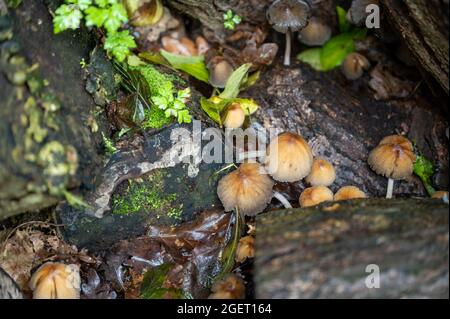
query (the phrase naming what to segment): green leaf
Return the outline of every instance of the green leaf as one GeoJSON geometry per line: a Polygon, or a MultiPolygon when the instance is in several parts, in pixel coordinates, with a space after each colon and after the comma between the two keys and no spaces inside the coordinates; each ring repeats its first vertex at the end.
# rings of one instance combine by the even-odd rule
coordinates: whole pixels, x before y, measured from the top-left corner
{"type": "Polygon", "coordinates": [[[363,40],[367,35],[367,31],[369,31],[365,28],[354,28],[354,29],[349,32],[349,33],[355,41],[356,40],[363,40]]]}
{"type": "Polygon", "coordinates": [[[353,35],[348,33],[344,33],[334,37],[325,44],[322,49],[320,53],[320,59],[323,70],[328,71],[340,66],[347,56],[347,55],[355,50],[353,35]]]}
{"type": "Polygon", "coordinates": [[[108,10],[103,9],[95,7],[90,7],[85,11],[86,17],[86,26],[91,27],[91,26],[95,26],[99,28],[102,27],[108,17],[108,10]]]}
{"type": "Polygon", "coordinates": [[[247,115],[251,115],[255,113],[258,110],[259,106],[253,99],[244,99],[238,98],[236,99],[228,100],[228,103],[232,103],[235,102],[239,103],[246,114],[247,115]]]}
{"type": "Polygon", "coordinates": [[[72,3],[73,4],[78,5],[78,6],[80,10],[84,10],[88,8],[88,7],[92,5],[92,0],[67,0],[68,3],[72,3]]]}
{"type": "Polygon", "coordinates": [[[103,8],[107,6],[107,5],[111,5],[117,3],[118,0],[95,0],[95,2],[99,7],[103,8]]]}
{"type": "Polygon", "coordinates": [[[201,107],[206,114],[214,121],[220,125],[222,125],[221,117],[221,113],[226,106],[227,105],[227,101],[223,100],[217,103],[213,103],[213,102],[203,97],[200,99],[200,103],[201,107]]]}
{"type": "Polygon", "coordinates": [[[169,264],[164,264],[157,267],[151,267],[145,274],[141,286],[140,299],[160,299],[167,298],[178,299],[187,298],[187,294],[184,293],[182,289],[166,288],[164,287],[164,283],[166,282],[169,272],[173,265],[169,264]]]}
{"type": "Polygon", "coordinates": [[[54,33],[57,34],[65,30],[70,29],[75,29],[79,28],[81,20],[83,16],[80,10],[76,6],[72,5],[61,5],[55,12],[55,16],[53,19],[54,29],[54,33]]]}
{"type": "Polygon", "coordinates": [[[345,9],[340,6],[336,6],[336,8],[338,19],[339,25],[339,29],[341,33],[345,33],[345,32],[349,31],[350,27],[350,23],[348,22],[346,17],[347,13],[345,9]]]}
{"type": "Polygon", "coordinates": [[[162,65],[172,68],[172,67],[168,61],[159,53],[148,52],[144,52],[139,54],[139,57],[147,61],[158,65],[162,65]]]}
{"type": "Polygon", "coordinates": [[[207,69],[204,61],[204,57],[200,56],[184,56],[171,53],[161,49],[161,54],[168,62],[174,69],[180,70],[194,77],[203,82],[208,83],[209,81],[209,73],[207,69]]]}
{"type": "Polygon", "coordinates": [[[309,64],[312,68],[318,71],[323,71],[325,70],[322,65],[321,60],[321,54],[322,48],[310,48],[312,49],[307,49],[300,53],[297,57],[298,60],[305,63],[309,64]]]}
{"type": "Polygon", "coordinates": [[[127,13],[125,8],[121,3],[117,3],[113,5],[112,5],[110,9],[108,11],[108,15],[106,21],[104,22],[104,26],[108,33],[113,33],[117,31],[123,23],[127,23],[128,19],[127,13]]]}
{"type": "Polygon", "coordinates": [[[422,155],[420,155],[420,154],[416,156],[416,160],[414,164],[413,169],[414,173],[420,178],[425,188],[430,196],[432,196],[435,191],[435,190],[432,186],[432,184],[431,179],[434,174],[435,171],[434,166],[432,162],[422,155]]]}
{"type": "Polygon", "coordinates": [[[230,99],[237,98],[239,94],[241,86],[241,85],[245,80],[248,74],[248,72],[251,67],[251,63],[247,63],[242,65],[232,73],[228,80],[224,90],[219,96],[220,98],[225,99],[230,99]]]}
{"type": "Polygon", "coordinates": [[[128,29],[123,31],[117,32],[112,34],[108,34],[105,41],[104,46],[105,50],[107,50],[115,58],[120,62],[124,61],[127,56],[131,53],[130,49],[136,48],[136,44],[133,37],[130,35],[128,29]]]}
{"type": "Polygon", "coordinates": [[[177,115],[179,124],[184,123],[191,123],[192,118],[191,117],[188,110],[186,109],[179,111],[177,115]]]}

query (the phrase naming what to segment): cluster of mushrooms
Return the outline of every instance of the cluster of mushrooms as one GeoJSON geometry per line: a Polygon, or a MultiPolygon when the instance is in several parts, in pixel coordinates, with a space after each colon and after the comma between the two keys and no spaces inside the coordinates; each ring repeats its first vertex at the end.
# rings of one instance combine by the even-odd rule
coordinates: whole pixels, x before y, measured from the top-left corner
{"type": "MultiPolygon", "coordinates": [[[[305,45],[312,47],[321,46],[330,40],[332,33],[332,29],[323,19],[312,16],[312,10],[308,1],[298,0],[277,0],[272,3],[267,12],[267,19],[274,29],[278,32],[286,34],[286,46],[284,58],[284,65],[289,66],[290,64],[292,33],[298,31],[298,40],[305,45]]],[[[350,80],[355,80],[361,77],[365,70],[369,69],[370,63],[368,59],[360,53],[354,52],[348,54],[341,66],[341,69],[345,77],[350,80]]],[[[348,12],[347,19],[354,24],[358,24],[365,12],[358,12],[368,4],[377,2],[373,0],[370,1],[366,0],[360,3],[362,1],[354,1],[351,8],[348,12]]]]}
{"type": "MultiPolygon", "coordinates": [[[[276,182],[297,182],[303,179],[310,186],[300,194],[299,203],[301,207],[308,207],[317,205],[323,202],[367,198],[366,193],[354,186],[345,186],[339,189],[335,194],[328,188],[336,180],[336,171],[332,164],[325,159],[320,157],[314,158],[308,143],[297,133],[285,132],[276,137],[267,147],[266,156],[262,164],[255,162],[244,162],[234,171],[223,177],[218,184],[217,193],[226,211],[238,210],[242,215],[253,216],[263,211],[275,196],[287,208],[292,208],[291,204],[279,193],[272,190],[276,182]]],[[[384,137],[375,149],[370,152],[368,159],[369,166],[378,174],[388,178],[388,185],[386,198],[392,198],[394,180],[407,180],[412,176],[414,163],[416,159],[412,144],[406,137],[396,135],[384,137]]]]}
{"type": "Polygon", "coordinates": [[[346,186],[342,188],[335,194],[328,188],[336,179],[336,173],[333,165],[323,158],[314,158],[311,149],[306,141],[297,133],[285,132],[276,137],[267,148],[267,154],[263,164],[248,161],[243,163],[234,171],[223,177],[218,184],[217,193],[226,211],[238,210],[243,215],[253,216],[263,211],[274,197],[281,201],[286,208],[292,208],[290,204],[280,193],[272,191],[276,181],[281,182],[298,182],[305,178],[310,187],[305,189],[300,195],[299,202],[301,207],[313,206],[326,201],[366,198],[366,194],[354,186],[346,186]]]}

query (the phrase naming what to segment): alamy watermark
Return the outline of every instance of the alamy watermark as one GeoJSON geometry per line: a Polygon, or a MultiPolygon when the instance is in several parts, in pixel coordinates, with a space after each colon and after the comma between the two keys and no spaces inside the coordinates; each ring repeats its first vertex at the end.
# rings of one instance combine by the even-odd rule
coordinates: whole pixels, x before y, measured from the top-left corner
{"type": "Polygon", "coordinates": [[[366,266],[365,272],[370,274],[365,278],[365,283],[366,287],[370,289],[375,289],[373,288],[379,289],[380,287],[380,268],[378,265],[374,264],[370,264],[366,266]]]}

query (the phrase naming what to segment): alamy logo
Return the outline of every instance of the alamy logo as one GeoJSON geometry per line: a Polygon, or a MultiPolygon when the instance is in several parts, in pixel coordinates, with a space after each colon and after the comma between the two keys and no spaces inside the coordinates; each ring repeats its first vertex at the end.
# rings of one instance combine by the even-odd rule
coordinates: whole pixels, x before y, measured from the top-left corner
{"type": "Polygon", "coordinates": [[[376,288],[380,288],[380,269],[378,265],[374,264],[371,264],[366,266],[365,272],[370,274],[366,277],[365,283],[367,288],[372,289],[376,288]]]}
{"type": "Polygon", "coordinates": [[[368,14],[366,18],[366,27],[369,29],[380,28],[380,9],[378,5],[374,4],[371,4],[366,7],[366,13],[368,14]]]}

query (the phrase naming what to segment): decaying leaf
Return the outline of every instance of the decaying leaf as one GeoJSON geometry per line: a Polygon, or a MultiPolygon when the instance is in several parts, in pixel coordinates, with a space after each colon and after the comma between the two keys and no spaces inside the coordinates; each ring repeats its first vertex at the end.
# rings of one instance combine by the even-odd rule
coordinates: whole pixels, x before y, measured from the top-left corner
{"type": "MultiPolygon", "coordinates": [[[[223,252],[233,240],[233,235],[235,219],[234,215],[217,210],[200,213],[196,220],[177,227],[164,227],[150,226],[147,236],[120,242],[107,254],[105,262],[105,271],[106,279],[114,283],[116,289],[124,291],[125,298],[191,298],[189,297],[200,298],[208,296],[210,286],[215,277],[221,273],[225,261],[229,256],[223,252]]],[[[234,255],[230,257],[234,260],[234,255]]]]}

